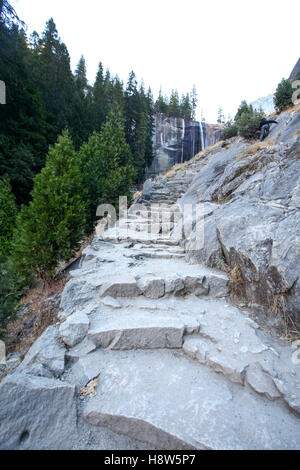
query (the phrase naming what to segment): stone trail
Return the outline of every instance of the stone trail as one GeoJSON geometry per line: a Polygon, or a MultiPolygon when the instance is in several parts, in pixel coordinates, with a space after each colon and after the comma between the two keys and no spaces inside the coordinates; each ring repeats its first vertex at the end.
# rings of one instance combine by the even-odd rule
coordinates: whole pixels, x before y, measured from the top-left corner
{"type": "Polygon", "coordinates": [[[73,270],[62,296],[59,326],[49,328],[33,346],[15,373],[7,377],[0,386],[0,443],[3,448],[74,448],[78,449],[113,448],[202,449],[300,449],[300,368],[292,363],[292,347],[269,337],[248,314],[229,303],[229,279],[225,273],[198,264],[190,265],[185,260],[185,252],[175,230],[181,216],[179,207],[174,203],[191,182],[195,170],[192,166],[184,178],[172,178],[166,188],[156,189],[143,200],[144,205],[137,205],[131,208],[127,217],[97,236],[83,254],[79,269],[73,270]],[[96,397],[80,397],[80,389],[98,376],[99,382],[96,397]],[[150,223],[147,217],[152,203],[161,203],[152,211],[150,223]]]}

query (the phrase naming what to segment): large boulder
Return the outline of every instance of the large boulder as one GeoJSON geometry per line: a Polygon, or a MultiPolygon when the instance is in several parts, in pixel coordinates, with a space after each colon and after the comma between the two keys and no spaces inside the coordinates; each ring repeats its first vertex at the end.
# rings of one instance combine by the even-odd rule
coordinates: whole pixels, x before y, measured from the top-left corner
{"type": "Polygon", "coordinates": [[[50,377],[60,377],[63,373],[65,369],[65,356],[66,350],[61,341],[59,331],[55,327],[51,326],[40,336],[30,349],[25,358],[17,370],[20,373],[28,373],[34,375],[38,375],[50,377]]]}
{"type": "Polygon", "coordinates": [[[188,262],[203,262],[209,266],[233,272],[234,277],[232,285],[233,291],[253,304],[263,305],[275,313],[281,313],[300,324],[300,284],[299,280],[300,250],[300,214],[299,210],[300,164],[300,137],[299,133],[300,121],[300,111],[292,113],[284,113],[278,118],[279,124],[273,128],[268,143],[248,143],[238,138],[229,148],[219,147],[202,162],[202,166],[186,193],[179,202],[183,211],[186,204],[200,204],[203,209],[197,222],[204,224],[204,242],[201,247],[196,246],[197,239],[196,232],[198,224],[184,241],[188,262]]]}
{"type": "Polygon", "coordinates": [[[75,387],[57,380],[16,373],[5,378],[0,387],[0,448],[14,450],[20,449],[41,450],[68,450],[73,438],[72,430],[76,430],[76,412],[75,387]]]}
{"type": "Polygon", "coordinates": [[[59,331],[62,339],[64,343],[68,346],[72,348],[78,344],[84,339],[87,334],[90,322],[88,316],[83,312],[80,311],[67,318],[67,319],[60,327],[59,331]]]}

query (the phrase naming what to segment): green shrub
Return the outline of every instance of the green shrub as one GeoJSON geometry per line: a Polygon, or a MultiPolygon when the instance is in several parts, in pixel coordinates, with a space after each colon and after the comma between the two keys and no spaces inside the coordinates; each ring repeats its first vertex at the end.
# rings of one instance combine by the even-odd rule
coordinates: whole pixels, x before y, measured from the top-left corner
{"type": "Polygon", "coordinates": [[[0,339],[5,339],[6,331],[6,327],[9,321],[13,319],[17,309],[18,303],[23,293],[27,283],[27,279],[20,277],[9,264],[8,261],[3,258],[0,261],[0,339]]]}
{"type": "Polygon", "coordinates": [[[0,181],[0,257],[2,256],[7,257],[10,250],[10,245],[16,218],[17,213],[17,209],[14,196],[9,182],[6,178],[0,181]]]}
{"type": "Polygon", "coordinates": [[[261,115],[257,112],[252,110],[252,111],[242,113],[239,117],[237,121],[237,126],[239,135],[247,139],[253,139],[257,137],[258,137],[259,132],[259,128],[261,120],[261,115]]]}
{"type": "Polygon", "coordinates": [[[239,107],[236,115],[233,124],[225,129],[224,128],[223,135],[224,139],[239,135],[247,139],[252,139],[258,137],[260,122],[262,117],[262,113],[260,113],[253,109],[252,105],[248,105],[244,99],[239,107]]]}
{"type": "Polygon", "coordinates": [[[85,192],[79,165],[79,161],[69,134],[65,131],[54,147],[49,149],[45,167],[35,179],[32,194],[32,202],[27,206],[23,206],[17,217],[16,228],[12,244],[12,262],[19,275],[25,274],[29,276],[34,273],[45,279],[53,275],[59,262],[70,258],[79,247],[79,243],[84,233],[86,210],[83,200],[85,192]]]}
{"type": "Polygon", "coordinates": [[[116,209],[118,208],[119,196],[127,196],[130,200],[131,194],[131,189],[135,174],[132,162],[132,156],[130,148],[125,139],[124,124],[121,112],[115,107],[109,114],[106,122],[103,126],[100,133],[96,133],[92,135],[87,143],[83,145],[80,151],[80,161],[81,169],[87,191],[86,197],[87,211],[87,230],[92,231],[96,218],[96,212],[98,205],[105,203],[114,205],[116,209]]]}
{"type": "Polygon", "coordinates": [[[294,91],[292,87],[292,83],[289,80],[285,79],[281,79],[283,80],[279,83],[274,96],[274,104],[277,111],[283,111],[283,110],[293,106],[292,97],[294,91]]]}
{"type": "Polygon", "coordinates": [[[224,140],[229,139],[238,135],[238,128],[236,124],[233,124],[225,128],[222,132],[222,139],[224,140]]]}

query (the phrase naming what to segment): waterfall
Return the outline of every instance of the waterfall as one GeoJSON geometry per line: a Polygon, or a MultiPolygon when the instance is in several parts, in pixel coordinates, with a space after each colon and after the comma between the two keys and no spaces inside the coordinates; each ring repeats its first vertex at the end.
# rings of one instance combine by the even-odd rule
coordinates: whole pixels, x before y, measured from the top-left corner
{"type": "Polygon", "coordinates": [[[192,151],[192,157],[195,156],[195,128],[196,130],[195,124],[197,123],[192,123],[192,148],[193,146],[192,151]]]}
{"type": "Polygon", "coordinates": [[[205,150],[205,148],[204,135],[202,122],[198,123],[200,124],[200,128],[201,144],[201,151],[205,150]]]}
{"type": "Polygon", "coordinates": [[[184,163],[184,145],[185,129],[185,119],[182,119],[182,141],[181,158],[181,163],[184,163]]]}

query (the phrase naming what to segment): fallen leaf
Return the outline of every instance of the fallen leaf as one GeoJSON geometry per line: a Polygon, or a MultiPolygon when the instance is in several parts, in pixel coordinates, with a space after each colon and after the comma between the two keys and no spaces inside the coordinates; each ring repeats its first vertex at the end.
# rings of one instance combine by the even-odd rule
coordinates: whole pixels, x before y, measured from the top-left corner
{"type": "Polygon", "coordinates": [[[85,386],[87,387],[82,388],[80,392],[81,395],[86,396],[95,397],[97,393],[96,390],[96,389],[99,385],[99,378],[96,378],[92,380],[85,386]]]}

